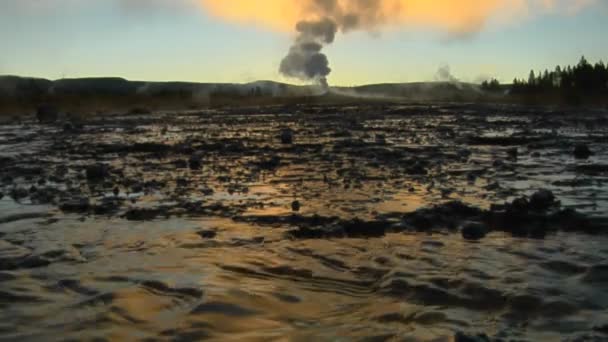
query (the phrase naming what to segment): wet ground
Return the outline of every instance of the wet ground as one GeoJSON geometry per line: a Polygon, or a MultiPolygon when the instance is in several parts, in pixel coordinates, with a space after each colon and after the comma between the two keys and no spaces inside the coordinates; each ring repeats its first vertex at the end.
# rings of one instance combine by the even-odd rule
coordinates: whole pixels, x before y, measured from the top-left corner
{"type": "Polygon", "coordinates": [[[302,106],[156,114],[144,116],[107,116],[71,124],[41,125],[29,122],[0,127],[0,340],[22,340],[332,340],[416,341],[515,340],[519,341],[608,340],[608,219],[608,116],[605,112],[579,111],[566,112],[517,107],[376,105],[329,107],[302,106]]]}

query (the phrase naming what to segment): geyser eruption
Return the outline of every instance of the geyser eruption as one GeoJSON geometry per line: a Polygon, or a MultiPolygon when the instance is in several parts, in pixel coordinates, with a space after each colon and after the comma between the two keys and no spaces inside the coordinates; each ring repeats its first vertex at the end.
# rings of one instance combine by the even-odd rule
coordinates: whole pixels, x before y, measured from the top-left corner
{"type": "Polygon", "coordinates": [[[380,22],[382,18],[378,14],[382,4],[382,0],[312,0],[303,8],[314,19],[306,19],[298,21],[295,26],[297,34],[295,41],[288,54],[282,61],[279,70],[283,75],[304,80],[314,80],[326,89],[328,88],[327,77],[331,72],[327,56],[322,51],[323,47],[334,42],[336,34],[340,31],[344,32],[364,26],[368,28],[380,22]]]}
{"type": "Polygon", "coordinates": [[[298,36],[294,44],[290,49],[289,53],[282,61],[279,70],[283,75],[304,80],[315,80],[326,89],[328,86],[326,77],[331,71],[327,56],[321,52],[324,44],[329,44],[333,42],[337,31],[337,24],[327,17],[317,21],[301,21],[295,26],[298,32],[298,36]]]}

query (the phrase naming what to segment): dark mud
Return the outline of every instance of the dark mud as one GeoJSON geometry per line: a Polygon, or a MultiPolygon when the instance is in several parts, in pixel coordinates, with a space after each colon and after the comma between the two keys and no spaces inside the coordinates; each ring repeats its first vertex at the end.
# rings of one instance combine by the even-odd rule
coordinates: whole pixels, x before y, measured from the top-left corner
{"type": "Polygon", "coordinates": [[[0,126],[0,337],[7,339],[46,340],[60,339],[179,340],[219,339],[372,340],[606,340],[608,259],[607,238],[608,120],[605,112],[562,112],[516,107],[447,106],[364,106],[332,107],[294,106],[217,111],[100,117],[76,124],[26,124],[0,126]]]}

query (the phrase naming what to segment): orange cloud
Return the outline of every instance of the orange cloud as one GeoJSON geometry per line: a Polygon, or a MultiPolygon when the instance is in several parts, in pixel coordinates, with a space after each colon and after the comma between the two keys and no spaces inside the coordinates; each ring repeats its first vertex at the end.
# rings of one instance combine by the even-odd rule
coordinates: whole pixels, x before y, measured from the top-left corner
{"type": "Polygon", "coordinates": [[[335,3],[336,10],[329,15],[337,14],[359,13],[361,22],[358,28],[373,29],[385,27],[418,26],[435,28],[454,33],[474,32],[482,28],[489,19],[511,21],[537,13],[549,11],[573,12],[596,3],[598,0],[365,0],[262,0],[198,0],[203,8],[213,15],[226,20],[234,22],[257,25],[284,32],[293,31],[297,21],[315,19],[327,15],[327,11],[320,9],[320,3],[335,3]]]}

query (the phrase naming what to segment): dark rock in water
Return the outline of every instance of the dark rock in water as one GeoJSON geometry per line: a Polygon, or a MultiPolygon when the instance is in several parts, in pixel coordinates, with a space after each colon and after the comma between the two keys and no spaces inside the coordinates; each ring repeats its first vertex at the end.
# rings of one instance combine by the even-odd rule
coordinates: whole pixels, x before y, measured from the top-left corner
{"type": "Polygon", "coordinates": [[[196,155],[192,155],[189,160],[188,164],[190,169],[195,170],[201,169],[202,165],[202,159],[200,156],[196,155]]]}
{"type": "Polygon", "coordinates": [[[105,179],[108,175],[109,174],[107,165],[101,164],[93,164],[95,165],[90,165],[86,167],[86,178],[90,181],[100,181],[105,179]]]}
{"type": "Polygon", "coordinates": [[[63,131],[67,133],[70,133],[75,131],[75,128],[73,124],[69,122],[65,122],[63,126],[63,131]]]}
{"type": "Polygon", "coordinates": [[[127,112],[127,114],[132,115],[144,115],[151,114],[151,110],[147,109],[149,108],[139,107],[134,107],[127,112]]]}
{"type": "Polygon", "coordinates": [[[483,238],[487,235],[488,231],[487,227],[481,223],[473,222],[469,222],[464,225],[461,229],[461,233],[464,239],[469,240],[479,240],[483,238]]]}
{"type": "Polygon", "coordinates": [[[529,209],[530,205],[528,200],[523,197],[513,200],[512,203],[508,206],[507,210],[512,213],[527,213],[529,209]]]}
{"type": "Polygon", "coordinates": [[[454,338],[454,342],[489,342],[491,341],[489,337],[485,334],[483,334],[469,335],[462,332],[457,332],[454,338]]]}
{"type": "Polygon", "coordinates": [[[37,119],[40,123],[53,123],[57,121],[59,117],[59,112],[58,110],[55,106],[46,104],[45,105],[38,106],[36,115],[37,119]]]}
{"type": "Polygon", "coordinates": [[[189,181],[188,179],[183,177],[180,177],[176,179],[176,185],[183,188],[188,186],[189,185],[189,181]]]}
{"type": "Polygon", "coordinates": [[[117,213],[119,211],[120,207],[124,200],[119,198],[106,197],[102,199],[101,203],[97,204],[92,208],[94,213],[97,215],[108,215],[117,213]]]}
{"type": "Polygon", "coordinates": [[[72,199],[65,202],[61,203],[59,207],[63,212],[74,213],[82,213],[87,212],[90,208],[90,202],[88,198],[81,198],[77,199],[72,199]]]}
{"type": "Polygon", "coordinates": [[[210,315],[214,314],[216,315],[220,314],[226,317],[240,317],[251,316],[257,314],[258,312],[253,310],[242,307],[234,304],[219,302],[207,302],[198,306],[191,311],[192,314],[199,315],[207,314],[210,315]]]}
{"type": "Polygon", "coordinates": [[[581,165],[577,165],[576,170],[578,172],[588,175],[604,175],[608,174],[608,164],[585,164],[581,165]]]}
{"type": "Polygon", "coordinates": [[[530,208],[535,211],[546,211],[552,207],[556,204],[556,200],[554,194],[548,190],[543,189],[536,192],[531,196],[529,204],[530,208]]]}
{"type": "Polygon", "coordinates": [[[458,151],[458,155],[460,158],[467,159],[472,155],[472,151],[468,149],[462,149],[458,151]]]}
{"type": "Polygon", "coordinates": [[[461,221],[479,220],[484,213],[481,209],[470,206],[458,201],[451,201],[443,204],[428,208],[423,208],[408,214],[404,215],[403,220],[404,224],[420,231],[426,231],[434,227],[456,229],[461,221]]]}
{"type": "Polygon", "coordinates": [[[174,166],[178,169],[184,169],[189,167],[189,162],[186,161],[181,159],[180,159],[173,161],[174,166]]]}
{"type": "Polygon", "coordinates": [[[205,239],[211,239],[216,237],[217,233],[216,231],[212,230],[202,230],[196,233],[202,238],[205,239]]]}
{"type": "Polygon", "coordinates": [[[518,148],[516,147],[514,147],[507,150],[507,155],[512,159],[517,159],[518,155],[518,148]]]}
{"type": "Polygon", "coordinates": [[[288,128],[281,131],[280,139],[282,144],[292,144],[293,142],[294,134],[292,130],[288,128]]]}
{"type": "Polygon", "coordinates": [[[16,188],[11,189],[10,194],[11,197],[16,201],[17,201],[28,196],[29,194],[28,190],[27,190],[23,188],[18,187],[16,188]]]}
{"type": "Polygon", "coordinates": [[[323,227],[319,227],[315,228],[311,227],[303,226],[288,232],[287,235],[292,238],[301,239],[319,239],[333,237],[339,237],[339,236],[334,229],[323,227]]]}
{"type": "Polygon", "coordinates": [[[387,222],[383,221],[371,221],[353,220],[342,224],[342,229],[344,233],[347,237],[380,237],[385,235],[387,228],[391,225],[387,222]]]}
{"type": "Polygon", "coordinates": [[[603,283],[608,284],[608,264],[604,264],[602,265],[596,265],[591,267],[583,277],[583,281],[590,283],[603,283]]]}
{"type": "Polygon", "coordinates": [[[594,330],[601,333],[606,334],[608,334],[608,324],[604,324],[606,325],[602,325],[594,327],[594,330]]]}
{"type": "Polygon", "coordinates": [[[301,206],[299,201],[293,201],[291,205],[292,211],[297,212],[300,210],[301,206]]]}
{"type": "Polygon", "coordinates": [[[153,220],[162,214],[162,211],[159,209],[155,209],[141,208],[139,209],[131,209],[125,213],[124,217],[130,221],[149,221],[153,220]]]}
{"type": "Polygon", "coordinates": [[[436,222],[431,212],[419,210],[414,212],[407,215],[404,220],[406,224],[420,231],[425,231],[432,228],[436,222]]]}
{"type": "Polygon", "coordinates": [[[263,159],[259,162],[259,165],[260,169],[265,170],[273,170],[279,167],[281,162],[281,158],[278,156],[272,156],[271,158],[267,158],[263,159]]]}
{"type": "Polygon", "coordinates": [[[44,204],[53,203],[57,195],[60,194],[60,191],[54,188],[50,187],[49,187],[44,188],[37,189],[37,191],[30,196],[32,202],[35,202],[39,204],[44,204]]]}
{"type": "Polygon", "coordinates": [[[579,144],[575,146],[574,153],[575,158],[580,159],[586,159],[590,157],[593,154],[589,148],[586,144],[579,144]]]}
{"type": "Polygon", "coordinates": [[[406,168],[406,173],[410,175],[426,175],[428,174],[428,170],[425,167],[425,166],[420,163],[416,162],[415,164],[411,166],[406,168]]]}

